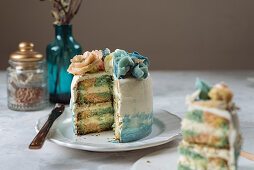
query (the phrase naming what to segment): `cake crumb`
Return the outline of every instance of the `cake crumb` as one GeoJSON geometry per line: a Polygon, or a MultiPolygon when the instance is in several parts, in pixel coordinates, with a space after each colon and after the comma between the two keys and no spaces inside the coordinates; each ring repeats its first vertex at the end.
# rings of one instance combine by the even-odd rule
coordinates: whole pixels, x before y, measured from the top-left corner
{"type": "Polygon", "coordinates": [[[152,163],[150,161],[146,161],[148,163],[152,163]]]}

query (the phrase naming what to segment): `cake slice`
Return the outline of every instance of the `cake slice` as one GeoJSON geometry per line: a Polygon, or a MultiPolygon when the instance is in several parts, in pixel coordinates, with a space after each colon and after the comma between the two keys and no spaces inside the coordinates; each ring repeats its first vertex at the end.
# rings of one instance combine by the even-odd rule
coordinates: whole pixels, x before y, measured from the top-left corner
{"type": "Polygon", "coordinates": [[[237,111],[238,109],[232,101],[233,94],[225,84],[217,84],[212,87],[209,86],[201,80],[197,79],[196,86],[197,91],[190,96],[187,97],[187,101],[188,109],[182,122],[182,130],[183,140],[179,145],[179,151],[180,155],[178,163],[178,169],[182,170],[187,169],[193,170],[200,169],[204,170],[208,169],[233,170],[237,169],[237,160],[241,146],[241,136],[239,132],[239,123],[237,115],[237,111]]]}

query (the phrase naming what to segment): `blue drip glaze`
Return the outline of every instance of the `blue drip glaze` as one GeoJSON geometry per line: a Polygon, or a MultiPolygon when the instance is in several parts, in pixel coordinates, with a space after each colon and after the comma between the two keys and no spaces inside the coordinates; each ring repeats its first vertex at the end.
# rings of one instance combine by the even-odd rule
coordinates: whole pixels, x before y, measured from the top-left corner
{"type": "Polygon", "coordinates": [[[124,143],[133,141],[141,139],[149,135],[152,131],[153,116],[153,112],[149,113],[151,114],[143,113],[138,113],[131,116],[125,116],[122,120],[122,129],[120,133],[120,142],[124,143]],[[148,123],[144,123],[144,121],[148,121],[149,120],[151,121],[148,123]]]}

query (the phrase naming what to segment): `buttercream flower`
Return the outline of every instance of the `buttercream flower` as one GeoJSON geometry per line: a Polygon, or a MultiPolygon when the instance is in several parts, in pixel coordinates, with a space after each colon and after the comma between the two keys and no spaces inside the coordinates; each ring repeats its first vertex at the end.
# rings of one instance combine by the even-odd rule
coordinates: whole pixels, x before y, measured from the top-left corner
{"type": "Polygon", "coordinates": [[[227,85],[223,84],[216,84],[210,91],[208,95],[209,95],[210,98],[214,101],[223,101],[227,103],[231,101],[233,97],[233,93],[232,92],[228,87],[227,85]]]}
{"type": "Polygon", "coordinates": [[[102,52],[98,51],[99,50],[95,50],[91,52],[88,51],[86,52],[82,55],[76,55],[72,60],[71,58],[71,63],[67,71],[72,74],[76,75],[80,75],[84,74],[88,72],[96,72],[102,70],[104,70],[104,64],[102,60],[102,56],[103,56],[102,52]]]}
{"type": "Polygon", "coordinates": [[[146,65],[142,62],[143,63],[139,63],[133,68],[132,73],[132,75],[138,79],[145,78],[143,79],[147,78],[148,74],[148,69],[147,65],[146,65]]]}

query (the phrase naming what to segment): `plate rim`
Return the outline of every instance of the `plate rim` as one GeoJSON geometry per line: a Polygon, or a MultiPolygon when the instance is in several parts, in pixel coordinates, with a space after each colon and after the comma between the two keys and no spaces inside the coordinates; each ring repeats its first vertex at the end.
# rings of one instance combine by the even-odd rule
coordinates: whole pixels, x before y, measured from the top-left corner
{"type": "MultiPolygon", "coordinates": [[[[137,150],[158,146],[169,142],[174,140],[179,136],[181,135],[181,131],[180,126],[176,131],[174,135],[171,135],[166,138],[165,137],[159,141],[148,142],[142,143],[143,141],[139,143],[139,141],[136,141],[137,145],[133,146],[124,146],[124,143],[120,143],[119,147],[108,147],[102,146],[104,147],[98,146],[92,146],[79,144],[67,143],[60,140],[48,137],[47,136],[47,140],[58,145],[70,148],[82,150],[100,152],[122,152],[126,151],[137,150]]],[[[162,111],[170,115],[175,117],[179,122],[180,123],[181,122],[181,118],[178,116],[164,109],[155,108],[154,110],[162,111]]],[[[36,123],[35,128],[35,129],[38,134],[39,129],[39,125],[42,120],[48,117],[48,115],[46,115],[44,116],[39,118],[36,123]]],[[[154,114],[154,118],[158,119],[160,122],[161,120],[156,117],[156,114],[154,114]]],[[[152,139],[147,139],[150,140],[155,138],[150,138],[152,139]]],[[[164,124],[166,123],[162,121],[164,124]]]]}

